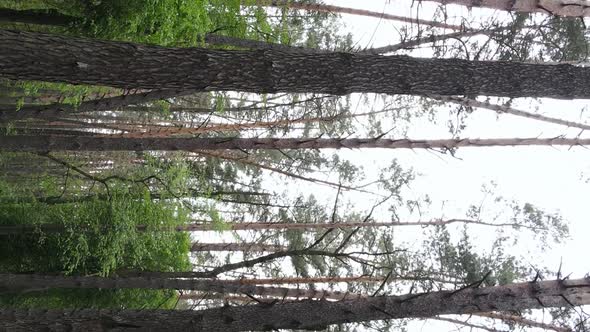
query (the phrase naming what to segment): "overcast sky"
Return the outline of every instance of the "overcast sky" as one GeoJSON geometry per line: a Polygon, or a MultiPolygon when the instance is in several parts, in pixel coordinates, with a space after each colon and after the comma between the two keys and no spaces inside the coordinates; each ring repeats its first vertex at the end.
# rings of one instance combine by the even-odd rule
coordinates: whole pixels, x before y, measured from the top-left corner
{"type": "MultiPolygon", "coordinates": [[[[533,250],[535,243],[531,243],[530,263],[549,266],[557,269],[562,258],[564,274],[572,273],[572,277],[582,277],[590,271],[590,261],[586,256],[590,248],[587,237],[590,232],[590,224],[587,219],[590,214],[590,184],[586,182],[590,175],[590,151],[581,147],[509,147],[505,148],[466,148],[458,150],[456,157],[437,155],[427,151],[387,150],[341,151],[343,155],[352,160],[364,160],[367,169],[387,162],[395,156],[404,167],[413,167],[421,176],[413,183],[412,188],[417,194],[426,193],[437,203],[445,202],[445,218],[455,217],[452,212],[454,207],[459,211],[482,197],[480,187],[493,181],[497,183],[498,194],[524,202],[529,202],[548,211],[558,212],[569,222],[572,238],[543,257],[538,257],[533,250]]],[[[467,123],[467,128],[460,136],[474,138],[515,137],[552,137],[564,134],[574,137],[581,131],[508,115],[498,115],[494,112],[481,109],[473,113],[467,123]]],[[[395,22],[350,15],[341,15],[360,46],[377,47],[396,43],[400,24],[395,22]]],[[[518,99],[512,106],[520,109],[583,123],[588,114],[582,112],[588,105],[588,100],[573,101],[545,99],[540,100],[518,99]]],[[[408,1],[378,1],[332,0],[325,3],[341,6],[415,17],[418,11],[421,18],[430,19],[435,6],[425,1],[419,8],[408,1]]],[[[437,126],[420,121],[410,127],[408,138],[449,138],[448,130],[442,122],[437,126]]],[[[452,18],[470,15],[476,19],[506,14],[488,10],[468,9],[458,6],[447,6],[451,23],[459,23],[452,18]]],[[[414,329],[431,330],[433,326],[413,325],[414,329]]],[[[473,236],[485,238],[487,231],[483,230],[473,236]]],[[[448,111],[441,109],[441,119],[449,116],[448,111]]],[[[456,328],[447,326],[448,331],[456,328]]],[[[581,137],[589,137],[583,133],[581,137]]]]}
{"type": "MultiPolygon", "coordinates": [[[[542,244],[524,241],[530,252],[522,252],[526,260],[533,266],[548,266],[556,270],[562,258],[564,274],[572,273],[572,277],[583,277],[590,269],[590,261],[584,257],[589,248],[586,237],[590,232],[590,224],[586,219],[589,214],[590,206],[587,201],[590,196],[590,185],[586,180],[590,175],[590,151],[580,147],[506,147],[502,148],[460,148],[454,157],[421,150],[383,150],[375,149],[338,151],[341,156],[363,166],[369,180],[375,177],[378,167],[387,165],[396,157],[404,168],[412,168],[421,175],[411,184],[410,193],[416,197],[428,194],[433,202],[431,216],[443,218],[463,217],[462,213],[471,204],[478,204],[484,196],[481,191],[482,185],[497,184],[497,194],[522,202],[529,202],[549,212],[559,212],[569,223],[572,235],[570,239],[542,257],[536,254],[535,247],[542,244]]],[[[519,137],[553,137],[566,134],[574,138],[581,131],[508,115],[499,115],[492,111],[480,109],[473,113],[467,122],[467,128],[460,136],[474,138],[519,137]]],[[[398,42],[398,30],[402,25],[395,22],[343,14],[343,18],[359,46],[378,47],[398,42]]],[[[541,100],[520,99],[513,102],[513,107],[582,123],[587,114],[580,112],[589,105],[587,100],[566,101],[545,99],[541,100]]],[[[421,18],[430,19],[435,5],[424,1],[419,8],[410,1],[393,1],[389,4],[382,0],[367,1],[349,0],[327,0],[328,4],[415,17],[418,11],[421,18]]],[[[449,117],[449,111],[441,108],[438,125],[424,120],[412,121],[407,138],[450,138],[445,122],[449,117]]],[[[449,23],[459,24],[461,17],[470,15],[476,19],[507,14],[487,10],[470,10],[456,6],[448,6],[449,23]]],[[[349,192],[344,196],[358,203],[356,208],[369,210],[375,198],[349,192]]],[[[304,182],[300,187],[309,192],[319,193],[327,201],[333,201],[336,191],[323,187],[317,188],[304,182]]],[[[489,240],[494,234],[489,229],[475,227],[471,235],[476,239],[489,240]]],[[[419,244],[420,228],[402,230],[410,244],[414,237],[419,244]]],[[[431,331],[444,326],[412,324],[412,330],[431,331]]],[[[211,239],[231,241],[232,234],[212,234],[211,239]]],[[[445,324],[443,330],[456,330],[455,326],[445,324]]],[[[363,104],[354,112],[367,112],[363,104]]],[[[428,51],[422,51],[419,56],[428,56],[428,51]]]]}

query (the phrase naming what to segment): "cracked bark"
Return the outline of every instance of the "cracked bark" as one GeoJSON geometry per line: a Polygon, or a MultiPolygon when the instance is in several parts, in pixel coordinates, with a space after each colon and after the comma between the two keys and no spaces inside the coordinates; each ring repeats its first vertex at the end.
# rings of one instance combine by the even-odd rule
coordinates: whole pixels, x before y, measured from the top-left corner
{"type": "Polygon", "coordinates": [[[493,61],[472,61],[457,59],[435,59],[343,53],[305,54],[298,52],[271,50],[238,51],[191,48],[172,48],[60,36],[40,33],[0,30],[0,76],[9,79],[34,80],[80,84],[104,85],[128,89],[175,89],[201,91],[225,90],[264,93],[290,92],[297,93],[311,92],[340,95],[356,92],[394,94],[433,95],[481,95],[515,97],[590,98],[590,69],[567,64],[549,65],[493,61]]]}
{"type": "Polygon", "coordinates": [[[91,309],[69,310],[0,309],[0,321],[7,330],[14,331],[34,330],[57,331],[126,331],[136,331],[140,329],[155,331],[207,331],[211,332],[286,329],[310,329],[341,323],[416,317],[431,317],[444,314],[465,314],[494,311],[516,311],[549,307],[563,307],[590,304],[590,279],[573,279],[536,282],[529,282],[482,288],[468,288],[458,291],[444,291],[396,296],[383,296],[333,302],[308,300],[280,303],[216,308],[198,311],[162,310],[101,310],[91,309]]]}

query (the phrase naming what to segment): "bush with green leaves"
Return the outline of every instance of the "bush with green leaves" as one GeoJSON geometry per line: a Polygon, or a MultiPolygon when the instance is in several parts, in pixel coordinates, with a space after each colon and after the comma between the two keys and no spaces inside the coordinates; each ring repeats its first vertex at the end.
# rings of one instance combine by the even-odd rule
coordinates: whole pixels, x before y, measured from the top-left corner
{"type": "Polygon", "coordinates": [[[127,1],[111,0],[102,0],[98,1],[83,1],[87,3],[83,8],[84,18],[80,27],[82,31],[89,35],[101,38],[142,42],[163,45],[195,45],[200,37],[210,29],[211,23],[207,10],[209,0],[131,0],[127,1]]]}
{"type": "MultiPolygon", "coordinates": [[[[190,269],[189,253],[189,239],[188,234],[161,230],[170,226],[186,223],[188,213],[176,204],[163,201],[153,201],[147,197],[141,199],[115,194],[111,200],[93,200],[85,202],[62,204],[28,203],[0,205],[0,225],[31,225],[56,224],[64,227],[57,233],[38,231],[33,233],[7,234],[0,235],[0,270],[4,272],[26,272],[49,273],[54,272],[79,275],[111,275],[119,270],[181,271],[190,269]],[[138,232],[136,225],[147,225],[148,232],[138,232]]],[[[6,294],[0,297],[0,306],[21,307],[107,307],[113,308],[129,307],[160,307],[174,304],[176,299],[174,291],[152,290],[54,290],[47,292],[16,295],[6,294]]]]}

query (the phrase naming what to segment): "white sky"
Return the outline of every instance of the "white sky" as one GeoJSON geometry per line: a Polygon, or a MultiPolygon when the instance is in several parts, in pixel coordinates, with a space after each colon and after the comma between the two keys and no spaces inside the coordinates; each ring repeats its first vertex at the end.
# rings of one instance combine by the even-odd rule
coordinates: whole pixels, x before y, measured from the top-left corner
{"type": "MultiPolygon", "coordinates": [[[[459,208],[464,208],[482,196],[480,187],[493,181],[498,184],[498,193],[505,197],[532,203],[545,210],[558,212],[569,222],[571,237],[563,246],[557,247],[545,257],[531,257],[531,264],[543,264],[556,270],[562,258],[564,274],[572,273],[572,277],[582,277],[590,271],[590,262],[585,256],[590,248],[586,237],[590,232],[590,223],[586,220],[590,214],[590,205],[587,200],[590,196],[590,184],[585,181],[590,175],[590,151],[580,147],[569,149],[565,147],[510,147],[506,148],[461,148],[456,155],[462,160],[425,151],[383,150],[343,151],[347,158],[356,161],[364,160],[368,174],[370,167],[386,163],[394,157],[398,159],[403,167],[412,167],[422,175],[411,184],[416,193],[428,194],[434,202],[448,201],[447,207],[454,204],[459,208]]],[[[514,137],[552,137],[565,134],[575,137],[580,131],[508,115],[498,115],[494,112],[481,109],[470,116],[466,129],[460,136],[473,138],[514,137]]],[[[378,47],[396,43],[399,23],[377,19],[343,14],[342,16],[359,46],[378,47]]],[[[575,121],[581,121],[580,111],[589,105],[589,100],[570,101],[545,99],[540,102],[521,98],[514,106],[520,109],[575,121]]],[[[376,1],[332,0],[325,3],[346,7],[363,9],[399,15],[416,17],[417,1],[413,7],[411,1],[376,1]]],[[[409,138],[448,138],[449,134],[443,122],[436,127],[422,123],[410,127],[409,138]]],[[[419,17],[429,19],[435,4],[423,2],[419,9],[419,17]]],[[[447,6],[449,14],[459,17],[469,14],[469,10],[459,6],[447,6]]],[[[494,11],[473,9],[471,13],[474,17],[505,15],[494,11]]],[[[433,325],[412,324],[412,330],[430,331],[435,330],[433,325]]],[[[437,326],[446,330],[456,330],[456,325],[437,326]]],[[[448,111],[442,110],[442,117],[448,116],[448,111]]],[[[485,237],[485,232],[473,235],[485,237]]],[[[447,211],[444,217],[453,218],[447,211]]]]}
{"type": "MultiPolygon", "coordinates": [[[[572,238],[562,250],[555,250],[553,259],[559,264],[559,257],[563,256],[565,270],[581,277],[590,270],[590,261],[579,259],[580,255],[589,249],[585,235],[590,233],[590,224],[586,220],[590,214],[590,206],[586,200],[590,195],[590,184],[584,182],[590,175],[590,152],[582,147],[506,147],[502,148],[461,148],[456,155],[458,159],[425,151],[381,150],[345,151],[347,157],[356,161],[366,159],[368,165],[387,163],[395,156],[404,167],[412,167],[422,174],[411,187],[417,192],[428,193],[434,201],[444,201],[473,203],[473,197],[481,196],[480,187],[492,180],[498,184],[499,193],[504,196],[531,203],[550,211],[557,211],[570,222],[572,238]]],[[[575,136],[581,131],[560,126],[509,115],[498,115],[492,111],[479,109],[469,118],[466,129],[460,136],[473,138],[516,137],[552,137],[564,134],[575,136]]],[[[383,46],[397,42],[396,22],[344,14],[342,17],[360,46],[383,46]]],[[[589,100],[563,100],[543,99],[540,103],[527,99],[520,99],[514,107],[528,111],[580,122],[580,111],[589,105],[589,100]]],[[[325,3],[346,7],[356,8],[407,16],[416,17],[416,5],[411,9],[412,3],[407,1],[379,1],[332,0],[325,3]]],[[[443,122],[436,127],[423,123],[410,127],[409,138],[448,138],[449,134],[443,122]]],[[[436,6],[428,2],[423,2],[419,10],[421,18],[432,19],[426,14],[436,6]]],[[[458,17],[469,12],[461,6],[449,6],[448,11],[458,17]]],[[[495,16],[495,11],[472,9],[471,15],[495,16]]],[[[448,117],[448,112],[441,109],[442,117],[448,117]]]]}
{"type": "MultiPolygon", "coordinates": [[[[584,259],[589,247],[585,236],[590,233],[590,224],[586,219],[590,211],[586,200],[590,195],[590,184],[584,180],[590,177],[590,152],[584,148],[550,147],[508,147],[504,148],[462,148],[456,154],[457,158],[421,150],[343,150],[339,152],[341,156],[363,166],[369,180],[373,178],[371,170],[387,165],[393,158],[397,158],[403,168],[412,168],[421,175],[412,183],[411,188],[416,196],[428,194],[434,203],[431,208],[441,207],[444,201],[445,212],[437,217],[446,218],[463,217],[452,213],[458,213],[471,204],[478,203],[482,196],[481,186],[492,181],[497,183],[498,194],[522,202],[529,202],[549,212],[558,212],[569,222],[571,237],[562,247],[555,246],[553,250],[544,257],[535,257],[534,251],[528,258],[531,264],[552,267],[556,270],[562,258],[564,274],[571,273],[573,278],[584,276],[590,269],[590,260],[584,259]]],[[[471,115],[461,137],[480,138],[511,137],[551,137],[567,134],[571,137],[578,135],[580,131],[510,115],[498,115],[492,111],[480,109],[471,115]]],[[[371,18],[343,14],[343,18],[359,46],[378,47],[397,43],[399,23],[371,18]]],[[[588,100],[565,101],[545,99],[541,101],[520,99],[512,105],[520,109],[569,120],[581,122],[580,111],[588,105],[588,100]]],[[[345,7],[364,9],[398,15],[416,17],[417,1],[413,8],[411,1],[389,1],[327,0],[326,3],[345,7]]],[[[444,122],[434,125],[426,121],[415,121],[410,127],[408,138],[446,138],[450,136],[444,122]]],[[[450,23],[458,24],[461,17],[471,14],[474,18],[507,15],[489,10],[468,9],[457,6],[449,6],[450,23]]],[[[457,326],[446,324],[428,324],[419,323],[410,325],[412,331],[457,330],[457,326]]],[[[430,19],[436,4],[423,2],[419,9],[420,18],[430,19]]],[[[359,206],[365,203],[368,211],[375,198],[347,193],[348,198],[357,201],[359,206]]],[[[419,227],[402,230],[403,235],[409,239],[418,238],[419,227]]],[[[484,240],[494,235],[484,229],[470,234],[484,240]]],[[[231,240],[231,234],[218,234],[211,236],[231,240]]],[[[323,196],[329,201],[334,199],[335,190],[323,196]]],[[[448,110],[441,110],[440,119],[449,118],[448,110]]],[[[307,191],[315,191],[314,187],[303,183],[307,191]]],[[[531,252],[539,243],[530,243],[531,252]]],[[[355,112],[364,112],[361,105],[355,112]]],[[[323,193],[328,190],[317,188],[323,193]]],[[[438,211],[431,211],[434,216],[438,211]]]]}

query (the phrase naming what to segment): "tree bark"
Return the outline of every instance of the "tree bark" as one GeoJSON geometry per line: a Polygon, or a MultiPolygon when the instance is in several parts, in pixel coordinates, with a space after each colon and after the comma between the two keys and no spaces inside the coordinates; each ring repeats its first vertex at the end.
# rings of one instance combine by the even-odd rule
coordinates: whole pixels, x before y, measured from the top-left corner
{"type": "Polygon", "coordinates": [[[58,11],[53,9],[39,9],[19,10],[15,10],[7,8],[0,8],[0,22],[18,23],[33,24],[59,26],[68,26],[76,22],[79,18],[62,14],[58,11]]]}
{"type": "Polygon", "coordinates": [[[574,17],[586,17],[590,16],[590,3],[585,0],[476,0],[426,0],[446,4],[452,4],[461,5],[469,7],[477,7],[488,8],[506,11],[525,12],[534,13],[536,12],[559,16],[574,17]]]}
{"type": "Polygon", "coordinates": [[[167,151],[224,150],[292,149],[337,149],[346,148],[350,149],[371,148],[396,149],[454,149],[462,147],[493,147],[516,146],[565,146],[590,145],[590,139],[557,137],[551,138],[504,138],[482,139],[452,139],[430,140],[358,138],[348,139],[294,138],[172,138],[138,138],[83,136],[77,137],[55,136],[24,136],[4,136],[0,142],[0,151],[15,151],[45,153],[51,151],[167,151]]]}
{"type": "Polygon", "coordinates": [[[162,89],[202,91],[224,90],[263,93],[291,92],[296,93],[312,92],[339,95],[356,92],[369,93],[429,95],[481,95],[515,97],[590,98],[590,68],[567,65],[546,65],[510,62],[472,61],[457,59],[436,59],[339,53],[315,54],[269,50],[239,51],[190,48],[172,48],[60,36],[40,33],[0,30],[0,76],[8,79],[35,80],[81,84],[103,85],[122,88],[162,89]]]}
{"type": "Polygon", "coordinates": [[[517,311],[553,307],[565,307],[590,304],[590,279],[574,279],[511,284],[503,286],[477,288],[468,287],[453,291],[443,291],[392,296],[381,296],[332,302],[307,300],[290,302],[262,303],[257,305],[239,306],[229,306],[198,311],[156,310],[100,310],[92,309],[70,310],[50,310],[0,309],[0,322],[9,330],[14,330],[79,331],[105,331],[109,329],[120,331],[136,331],[140,329],[154,331],[234,331],[292,329],[321,329],[333,324],[413,317],[431,317],[444,314],[467,314],[494,311],[517,311]]]}

